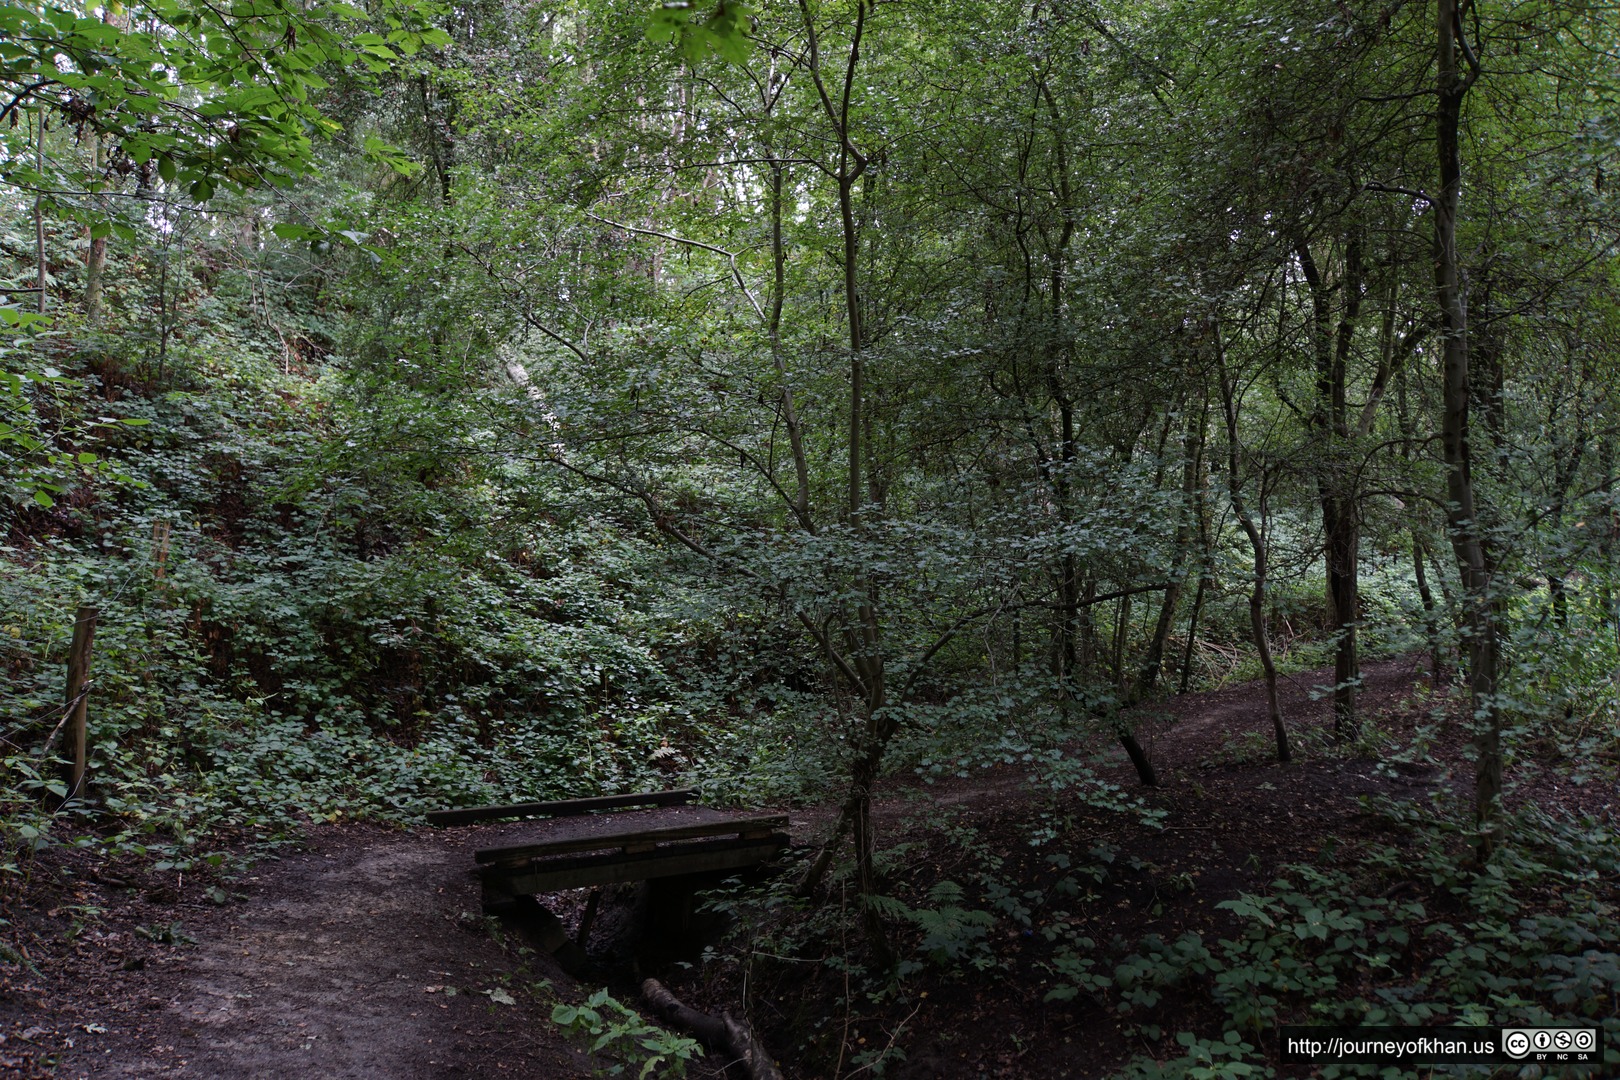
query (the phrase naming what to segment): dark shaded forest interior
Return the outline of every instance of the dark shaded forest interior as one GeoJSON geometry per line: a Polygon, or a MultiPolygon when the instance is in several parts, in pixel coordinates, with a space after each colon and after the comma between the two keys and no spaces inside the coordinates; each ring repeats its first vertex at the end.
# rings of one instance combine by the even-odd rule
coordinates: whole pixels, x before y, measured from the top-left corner
{"type": "Polygon", "coordinates": [[[27,1077],[1049,1077],[1209,1080],[1249,1077],[1620,1076],[1620,536],[1614,395],[1620,387],[1620,10],[1564,0],[990,5],[979,0],[630,3],[621,0],[0,2],[0,1075],[27,1077]],[[1591,1031],[1588,1060],[1294,1061],[1283,1025],[1591,1031]],[[431,811],[677,790],[695,794],[589,817],[428,825],[431,811]],[[588,837],[620,827],[641,870],[708,856],[711,872],[554,890],[605,873],[588,837]]]}

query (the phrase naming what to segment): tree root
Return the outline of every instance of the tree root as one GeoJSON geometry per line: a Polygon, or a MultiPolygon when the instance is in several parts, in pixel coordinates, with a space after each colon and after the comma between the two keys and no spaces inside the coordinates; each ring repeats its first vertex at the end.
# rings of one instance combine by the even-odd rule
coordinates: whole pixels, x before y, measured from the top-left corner
{"type": "Polygon", "coordinates": [[[656,979],[649,978],[642,983],[641,993],[644,1000],[658,1018],[688,1030],[710,1048],[726,1054],[741,1066],[750,1080],[783,1080],[783,1075],[748,1023],[735,1020],[728,1012],[716,1017],[691,1008],[676,998],[656,979]]]}

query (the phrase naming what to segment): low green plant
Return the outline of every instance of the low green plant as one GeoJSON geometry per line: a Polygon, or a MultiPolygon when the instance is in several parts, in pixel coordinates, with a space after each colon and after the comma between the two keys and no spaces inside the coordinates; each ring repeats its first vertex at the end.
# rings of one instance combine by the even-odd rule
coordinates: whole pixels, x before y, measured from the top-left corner
{"type": "Polygon", "coordinates": [[[1182,1051],[1178,1056],[1165,1061],[1142,1058],[1136,1060],[1121,1074],[1122,1080],[1236,1080],[1276,1076],[1275,1072],[1267,1066],[1246,1060],[1257,1055],[1257,1047],[1240,1038],[1236,1032],[1229,1031],[1220,1039],[1205,1039],[1184,1031],[1177,1034],[1176,1041],[1182,1051]]]}
{"type": "Polygon", "coordinates": [[[553,1009],[551,1019],[564,1032],[590,1040],[589,1052],[618,1059],[600,1075],[618,1076],[633,1068],[638,1080],[650,1077],[684,1077],[689,1064],[703,1055],[697,1040],[677,1035],[648,1022],[639,1014],[612,997],[607,990],[599,990],[579,1005],[558,1004],[553,1009]]]}
{"type": "MultiPolygon", "coordinates": [[[[1094,971],[1099,959],[1095,955],[1096,943],[1092,938],[1070,937],[1056,943],[1052,960],[1043,965],[1053,977],[1051,987],[1043,999],[1048,1002],[1073,1000],[1083,993],[1100,994],[1113,985],[1113,980],[1107,975],[1094,971]]],[[[1054,939],[1059,935],[1055,931],[1047,936],[1054,939]]]]}
{"type": "Polygon", "coordinates": [[[993,968],[999,962],[986,939],[996,920],[991,913],[963,906],[965,891],[957,882],[947,880],[936,883],[927,893],[930,906],[913,908],[892,897],[870,896],[863,901],[885,916],[905,920],[922,933],[918,949],[932,964],[953,970],[964,965],[981,972],[993,968]]]}
{"type": "MultiPolygon", "coordinates": [[[[1243,1058],[1255,1037],[1281,1023],[1396,1025],[1525,1025],[1600,1022],[1611,1045],[1620,1034],[1620,844],[1612,832],[1590,821],[1567,821],[1521,813],[1504,834],[1511,837],[1480,870],[1458,854],[1466,829],[1409,803],[1382,807],[1393,828],[1413,833],[1410,843],[1372,845],[1333,866],[1293,866],[1264,893],[1242,895],[1217,905],[1239,919],[1242,932],[1211,947],[1195,932],[1169,943],[1150,935],[1115,967],[1110,986],[1119,1012],[1153,1012],[1174,992],[1205,995],[1225,1010],[1223,1043],[1184,1031],[1177,1037],[1188,1052],[1171,1062],[1135,1061],[1123,1075],[1135,1079],[1268,1076],[1243,1058]]],[[[1057,952],[1050,1000],[1108,992],[1110,981],[1095,975],[1088,941],[1057,952]]],[[[1378,1067],[1343,1066],[1323,1075],[1380,1076],[1378,1067]]],[[[1620,1050],[1610,1050],[1604,1065],[1575,1075],[1608,1075],[1620,1062],[1620,1050]]]]}

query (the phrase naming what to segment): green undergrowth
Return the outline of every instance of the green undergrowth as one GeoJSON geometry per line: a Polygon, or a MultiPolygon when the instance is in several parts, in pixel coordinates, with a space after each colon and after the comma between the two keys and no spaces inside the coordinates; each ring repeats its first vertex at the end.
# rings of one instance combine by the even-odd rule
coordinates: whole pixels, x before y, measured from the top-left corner
{"type": "MultiPolygon", "coordinates": [[[[1216,901],[1195,874],[1179,872],[1142,844],[1078,843],[1072,820],[1044,812],[1023,822],[1030,850],[1007,851],[969,822],[941,818],[933,841],[892,846],[879,862],[889,893],[860,900],[835,877],[831,901],[806,912],[782,887],[716,894],[710,905],[733,916],[738,932],[730,946],[708,953],[704,978],[748,980],[763,1009],[797,1016],[801,996],[836,1002],[846,1019],[804,1016],[778,1038],[793,1041],[801,1063],[832,1061],[845,1032],[900,1031],[896,1039],[844,1047],[879,1074],[900,1064],[915,1035],[904,1032],[909,1013],[937,1009],[963,986],[1033,990],[1061,1026],[1113,1017],[1129,1040],[1113,1048],[1121,1080],[1203,1080],[1276,1076],[1281,1024],[1461,1026],[1601,1026],[1609,1049],[1604,1064],[1557,1074],[1606,1078],[1620,1070],[1620,839],[1604,824],[1525,811],[1504,824],[1502,844],[1482,870],[1470,866],[1471,830],[1436,810],[1410,803],[1381,802],[1368,807],[1385,825],[1381,839],[1331,846],[1331,858],[1283,867],[1266,888],[1216,901]],[[1185,920],[1199,906],[1219,930],[1102,938],[1094,926],[1126,902],[1147,917],[1185,920]],[[873,969],[864,945],[867,913],[880,919],[897,954],[893,968],[873,969]]],[[[1405,1077],[1412,1072],[1369,1066],[1326,1066],[1322,1077],[1405,1077]]],[[[1534,1074],[1455,1065],[1433,1075],[1530,1077],[1534,1074]]]]}
{"type": "MultiPolygon", "coordinates": [[[[1452,821],[1391,802],[1378,808],[1400,837],[1395,841],[1341,849],[1333,864],[1293,865],[1265,891],[1218,903],[1236,921],[1237,933],[1212,939],[1192,931],[1172,940],[1146,936],[1129,955],[1109,965],[1090,939],[1056,936],[1050,1001],[1091,993],[1129,1020],[1130,1028],[1168,1052],[1135,1060],[1121,1075],[1138,1079],[1267,1076],[1278,1024],[1514,1026],[1593,1024],[1604,1027],[1609,1048],[1604,1066],[1572,1070],[1568,1075],[1607,1076],[1620,1064],[1620,847],[1612,830],[1592,821],[1568,821],[1527,812],[1507,826],[1508,837],[1481,872],[1469,867],[1465,832],[1452,821]],[[1223,1017],[1219,1029],[1178,1032],[1178,1018],[1189,998],[1213,1001],[1223,1017]]],[[[1364,1066],[1326,1066],[1322,1076],[1399,1076],[1402,1070],[1364,1066]]],[[[1447,1074],[1488,1076],[1491,1067],[1458,1067],[1447,1074]]]]}
{"type": "Polygon", "coordinates": [[[612,1062],[596,1070],[599,1076],[634,1076],[641,1080],[651,1077],[685,1077],[689,1065],[704,1054],[697,1040],[676,1034],[650,1023],[639,1013],[620,1002],[606,990],[597,990],[579,1004],[558,1003],[552,1010],[551,1020],[558,1028],[585,1043],[592,1056],[612,1062]]]}
{"type": "Polygon", "coordinates": [[[216,835],[291,836],[309,824],[362,818],[409,823],[435,807],[574,796],[681,784],[708,758],[741,763],[710,784],[732,798],[758,756],[721,723],[741,711],[769,715],[774,673],[749,667],[740,619],[683,586],[678,560],[556,479],[478,457],[472,411],[425,432],[419,417],[381,401],[363,366],[340,354],[330,311],[296,296],[275,336],[223,284],[204,301],[161,365],[121,352],[133,342],[71,326],[52,339],[62,359],[49,392],[74,408],[45,410],[55,453],[82,454],[95,465],[53,473],[48,500],[8,489],[0,518],[0,873],[21,877],[32,854],[62,844],[183,862],[216,835]],[[76,610],[87,603],[99,611],[91,663],[88,794],[64,807],[62,710],[65,662],[76,610]],[[281,349],[283,338],[304,343],[296,366],[281,349]]]}

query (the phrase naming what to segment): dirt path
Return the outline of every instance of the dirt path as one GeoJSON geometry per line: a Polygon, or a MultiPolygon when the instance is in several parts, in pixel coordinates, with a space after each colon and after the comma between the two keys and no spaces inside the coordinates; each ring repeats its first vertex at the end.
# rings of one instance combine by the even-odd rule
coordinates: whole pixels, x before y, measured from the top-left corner
{"type": "Polygon", "coordinates": [[[80,950],[76,973],[90,993],[70,1003],[56,1037],[73,1042],[56,1074],[60,1077],[345,1078],[513,1077],[559,1079],[589,1076],[588,1062],[564,1045],[549,1024],[550,996],[531,987],[540,976],[564,981],[554,969],[521,970],[515,953],[492,939],[480,915],[476,885],[468,876],[472,849],[491,833],[404,833],[348,825],[315,829],[309,851],[258,866],[242,903],[181,909],[177,931],[195,942],[138,950],[130,924],[141,912],[120,910],[80,950]]]}
{"type": "MultiPolygon", "coordinates": [[[[1145,712],[1164,712],[1174,719],[1168,730],[1152,723],[1149,741],[1160,770],[1173,772],[1201,766],[1209,754],[1218,752],[1239,738],[1247,735],[1264,757],[1271,752],[1273,738],[1263,682],[1253,681],[1218,690],[1181,695],[1145,712]]],[[[1279,700],[1291,738],[1297,739],[1311,730],[1331,726],[1331,704],[1327,697],[1333,677],[1329,669],[1282,676],[1279,680],[1279,700]]],[[[1361,670],[1362,682],[1357,696],[1360,713],[1369,718],[1392,708],[1411,691],[1427,670],[1420,655],[1365,662],[1361,670]]]]}

